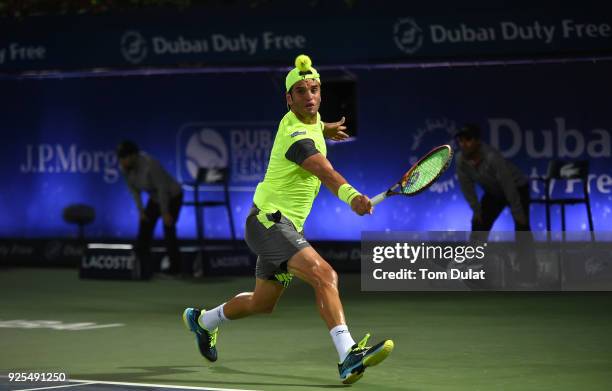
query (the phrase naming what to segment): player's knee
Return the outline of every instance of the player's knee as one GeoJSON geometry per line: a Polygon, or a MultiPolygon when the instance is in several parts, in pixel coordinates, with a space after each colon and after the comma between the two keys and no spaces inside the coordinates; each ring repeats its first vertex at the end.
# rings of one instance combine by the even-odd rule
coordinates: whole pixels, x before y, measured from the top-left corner
{"type": "Polygon", "coordinates": [[[313,269],[314,283],[314,287],[325,288],[330,288],[337,289],[337,285],[338,279],[337,273],[328,265],[318,265],[313,269]]]}
{"type": "Polygon", "coordinates": [[[328,285],[336,289],[337,289],[338,283],[338,276],[335,270],[333,270],[330,266],[329,270],[327,280],[328,278],[328,285]]]}

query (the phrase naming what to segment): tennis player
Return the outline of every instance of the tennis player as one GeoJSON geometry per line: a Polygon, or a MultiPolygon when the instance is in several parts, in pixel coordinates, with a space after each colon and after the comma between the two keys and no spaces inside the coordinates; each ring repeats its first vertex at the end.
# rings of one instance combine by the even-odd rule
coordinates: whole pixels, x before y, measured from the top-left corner
{"type": "Polygon", "coordinates": [[[354,341],[347,326],[338,290],[338,276],[331,266],[313,249],[303,234],[303,226],[322,183],[359,215],[372,214],[372,205],[368,197],[358,192],[334,169],[326,157],[325,138],[342,139],[347,137],[341,121],[329,124],[322,123],[318,111],[321,101],[321,85],[319,72],[309,64],[292,69],[285,77],[286,99],[289,110],[280,122],[271,153],[269,164],[264,179],[256,188],[253,206],[246,221],[245,239],[250,249],[258,255],[255,273],[256,279],[254,292],[241,293],[213,309],[185,308],[183,315],[184,324],[195,334],[198,347],[202,355],[210,361],[217,361],[216,345],[219,325],[255,314],[271,313],[294,275],[313,287],[319,312],[327,326],[339,357],[338,369],[342,383],[349,384],[361,379],[367,367],[376,365],[385,359],[394,348],[393,340],[385,340],[372,346],[367,346],[369,333],[358,343],[354,341]]]}

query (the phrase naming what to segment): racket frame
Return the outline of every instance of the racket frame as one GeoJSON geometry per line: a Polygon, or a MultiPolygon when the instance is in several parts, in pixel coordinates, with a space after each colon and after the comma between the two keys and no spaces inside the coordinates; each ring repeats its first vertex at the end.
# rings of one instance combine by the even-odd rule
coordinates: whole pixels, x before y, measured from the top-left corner
{"type": "Polygon", "coordinates": [[[385,199],[390,196],[396,195],[413,196],[420,193],[430,187],[447,169],[452,161],[453,151],[450,145],[446,144],[435,147],[431,150],[410,167],[411,168],[401,177],[402,178],[387,190],[371,198],[372,205],[376,205],[385,199]],[[423,161],[433,154],[442,149],[447,149],[449,152],[449,156],[444,166],[439,171],[437,175],[425,186],[418,190],[408,194],[406,193],[393,191],[398,187],[401,186],[401,183],[410,176],[419,165],[423,161]]]}

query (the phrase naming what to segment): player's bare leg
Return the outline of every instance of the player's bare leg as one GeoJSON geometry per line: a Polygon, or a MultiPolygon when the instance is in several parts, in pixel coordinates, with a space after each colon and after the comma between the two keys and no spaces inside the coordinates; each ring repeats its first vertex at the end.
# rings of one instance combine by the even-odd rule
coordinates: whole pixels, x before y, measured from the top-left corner
{"type": "Polygon", "coordinates": [[[288,271],[312,286],[315,292],[317,307],[321,316],[327,325],[339,355],[340,359],[338,366],[340,377],[343,383],[348,384],[354,383],[362,377],[364,372],[367,367],[376,365],[384,360],[394,348],[393,340],[385,340],[371,347],[366,345],[370,335],[368,334],[358,343],[354,342],[346,325],[344,313],[338,290],[338,278],[336,273],[330,265],[311,247],[307,247],[295,254],[288,262],[288,271]]]}
{"type": "Polygon", "coordinates": [[[329,264],[311,247],[307,247],[295,254],[289,261],[287,267],[288,271],[307,283],[312,286],[315,292],[317,308],[321,316],[325,322],[329,330],[339,325],[346,324],[344,313],[338,290],[338,278],[337,274],[329,264]]]}
{"type": "Polygon", "coordinates": [[[265,280],[257,278],[255,288],[253,292],[244,292],[237,295],[226,303],[223,309],[224,314],[226,318],[232,320],[241,318],[256,314],[267,314],[272,313],[284,290],[283,286],[274,280],[265,280]]]}
{"type": "Polygon", "coordinates": [[[244,292],[237,295],[226,303],[220,305],[215,308],[208,310],[192,308],[186,308],[183,314],[183,320],[187,328],[191,331],[195,333],[197,345],[201,354],[207,359],[213,362],[217,360],[217,353],[216,344],[218,333],[218,326],[225,321],[242,318],[250,315],[264,313],[271,313],[274,309],[285,288],[279,282],[265,280],[257,278],[254,292],[244,292]]]}

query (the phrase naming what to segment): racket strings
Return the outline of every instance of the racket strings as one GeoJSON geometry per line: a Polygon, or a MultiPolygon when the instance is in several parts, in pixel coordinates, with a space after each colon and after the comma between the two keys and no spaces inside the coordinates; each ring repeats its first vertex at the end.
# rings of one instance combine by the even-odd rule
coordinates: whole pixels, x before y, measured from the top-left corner
{"type": "Polygon", "coordinates": [[[401,191],[405,194],[409,194],[417,192],[427,186],[439,176],[449,162],[451,154],[449,150],[445,148],[437,151],[421,161],[404,181],[402,181],[402,186],[401,191]]]}

